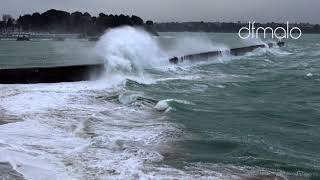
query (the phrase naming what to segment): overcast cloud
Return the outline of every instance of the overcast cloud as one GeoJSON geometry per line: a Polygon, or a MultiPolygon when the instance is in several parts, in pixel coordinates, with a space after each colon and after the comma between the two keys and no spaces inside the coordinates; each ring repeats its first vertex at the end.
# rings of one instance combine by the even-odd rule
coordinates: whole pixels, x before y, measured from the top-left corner
{"type": "Polygon", "coordinates": [[[320,6],[320,0],[0,0],[0,14],[11,14],[16,17],[22,14],[37,12],[43,12],[49,9],[59,9],[69,11],[77,11],[88,12],[96,16],[99,12],[103,12],[107,14],[134,14],[146,19],[150,19],[158,22],[173,21],[241,21],[245,22],[250,21],[266,22],[267,21],[284,22],[288,21],[293,22],[303,22],[320,23],[320,18],[319,14],[320,6]]]}

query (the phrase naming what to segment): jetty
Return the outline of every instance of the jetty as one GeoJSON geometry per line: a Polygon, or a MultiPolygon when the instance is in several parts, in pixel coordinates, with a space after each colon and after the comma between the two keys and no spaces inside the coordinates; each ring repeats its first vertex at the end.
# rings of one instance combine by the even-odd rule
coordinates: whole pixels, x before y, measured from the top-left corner
{"type": "Polygon", "coordinates": [[[102,76],[105,71],[104,64],[96,64],[92,65],[82,65],[72,66],[50,67],[41,67],[29,68],[7,69],[0,69],[0,84],[25,84],[48,83],[71,82],[81,81],[85,81],[97,79],[102,76]]]}
{"type": "MultiPolygon", "coordinates": [[[[25,84],[48,83],[73,82],[95,80],[99,78],[104,74],[105,70],[105,64],[91,64],[89,65],[60,66],[54,67],[43,67],[21,68],[12,68],[0,69],[0,84],[25,84]]],[[[195,54],[186,55],[181,57],[174,57],[168,60],[170,63],[177,64],[187,60],[195,62],[207,60],[223,55],[224,51],[209,51],[211,52],[206,52],[195,54]]],[[[237,48],[230,49],[230,55],[235,56],[241,56],[245,54],[253,51],[259,48],[267,48],[272,47],[276,44],[264,44],[245,47],[237,48]]],[[[278,42],[277,44],[279,47],[284,46],[284,42],[278,42]]]]}
{"type": "MultiPolygon", "coordinates": [[[[172,63],[177,64],[186,61],[205,61],[216,57],[221,56],[226,53],[228,53],[233,56],[242,56],[246,54],[247,53],[252,52],[257,49],[262,48],[271,48],[275,46],[275,44],[273,43],[267,43],[269,44],[264,44],[248,46],[247,47],[235,48],[231,49],[228,51],[223,51],[219,50],[206,52],[194,54],[187,55],[179,57],[174,57],[169,60],[172,63]]],[[[277,46],[281,47],[285,45],[285,43],[283,42],[279,42],[278,41],[277,46]]]]}

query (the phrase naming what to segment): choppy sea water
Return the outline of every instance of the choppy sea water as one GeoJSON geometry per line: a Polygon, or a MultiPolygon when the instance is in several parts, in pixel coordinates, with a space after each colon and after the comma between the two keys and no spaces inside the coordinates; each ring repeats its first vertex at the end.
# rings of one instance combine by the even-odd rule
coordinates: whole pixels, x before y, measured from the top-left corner
{"type": "Polygon", "coordinates": [[[129,28],[122,28],[106,33],[98,43],[70,40],[63,42],[40,40],[28,42],[0,41],[0,64],[2,68],[9,67],[47,66],[105,62],[107,69],[106,75],[97,81],[69,83],[22,85],[0,85],[0,121],[8,121],[14,119],[13,123],[0,125],[0,162],[7,162],[26,179],[197,179],[318,179],[320,175],[320,122],[320,49],[320,35],[304,35],[300,40],[287,40],[284,48],[259,49],[242,57],[233,57],[226,55],[206,62],[196,63],[185,62],[179,65],[172,65],[167,62],[169,57],[217,49],[221,50],[248,45],[265,43],[261,40],[241,41],[236,34],[174,33],[164,33],[159,37],[152,37],[141,31],[129,28]]]}

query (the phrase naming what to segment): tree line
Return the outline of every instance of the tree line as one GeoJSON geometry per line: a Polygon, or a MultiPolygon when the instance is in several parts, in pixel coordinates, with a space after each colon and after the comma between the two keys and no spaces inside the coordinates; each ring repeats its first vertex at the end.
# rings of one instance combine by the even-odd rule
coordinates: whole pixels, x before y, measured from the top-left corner
{"type": "Polygon", "coordinates": [[[41,14],[37,12],[32,14],[28,14],[21,16],[16,20],[9,18],[6,23],[5,21],[0,22],[0,28],[18,28],[24,31],[44,32],[57,33],[77,33],[81,34],[85,36],[96,36],[102,34],[106,29],[125,25],[134,26],[152,25],[154,23],[151,21],[147,21],[145,24],[143,19],[135,15],[130,16],[121,14],[122,15],[109,15],[101,13],[97,16],[92,16],[87,12],[84,13],[80,12],[75,12],[71,13],[59,10],[51,9],[41,14]]]}

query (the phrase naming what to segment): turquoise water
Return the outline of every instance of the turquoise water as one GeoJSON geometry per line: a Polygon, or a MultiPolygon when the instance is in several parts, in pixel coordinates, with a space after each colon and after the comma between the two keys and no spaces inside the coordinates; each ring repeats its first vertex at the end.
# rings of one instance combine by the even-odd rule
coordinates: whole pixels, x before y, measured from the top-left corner
{"type": "Polygon", "coordinates": [[[64,42],[45,41],[29,42],[0,41],[0,63],[3,67],[32,66],[50,66],[70,64],[85,64],[103,62],[109,67],[107,75],[98,81],[89,82],[31,85],[1,85],[0,106],[4,113],[19,117],[23,121],[0,126],[0,152],[8,157],[17,156],[13,159],[0,156],[0,160],[22,165],[16,169],[28,178],[35,178],[40,169],[43,177],[53,176],[65,179],[106,179],[110,178],[127,179],[149,178],[154,179],[194,179],[198,178],[211,179],[318,179],[320,175],[320,124],[319,120],[320,112],[320,35],[304,35],[300,40],[286,40],[286,46],[282,48],[260,49],[241,57],[231,57],[227,55],[207,62],[195,63],[186,62],[180,65],[171,65],[165,62],[167,57],[209,50],[224,49],[262,43],[256,40],[243,42],[234,34],[174,33],[163,33],[160,38],[150,38],[146,34],[130,30],[125,36],[126,29],[119,32],[108,33],[99,43],[72,40],[64,42]],[[30,159],[37,163],[28,164],[30,159]],[[126,39],[128,35],[132,40],[126,39]]]}

